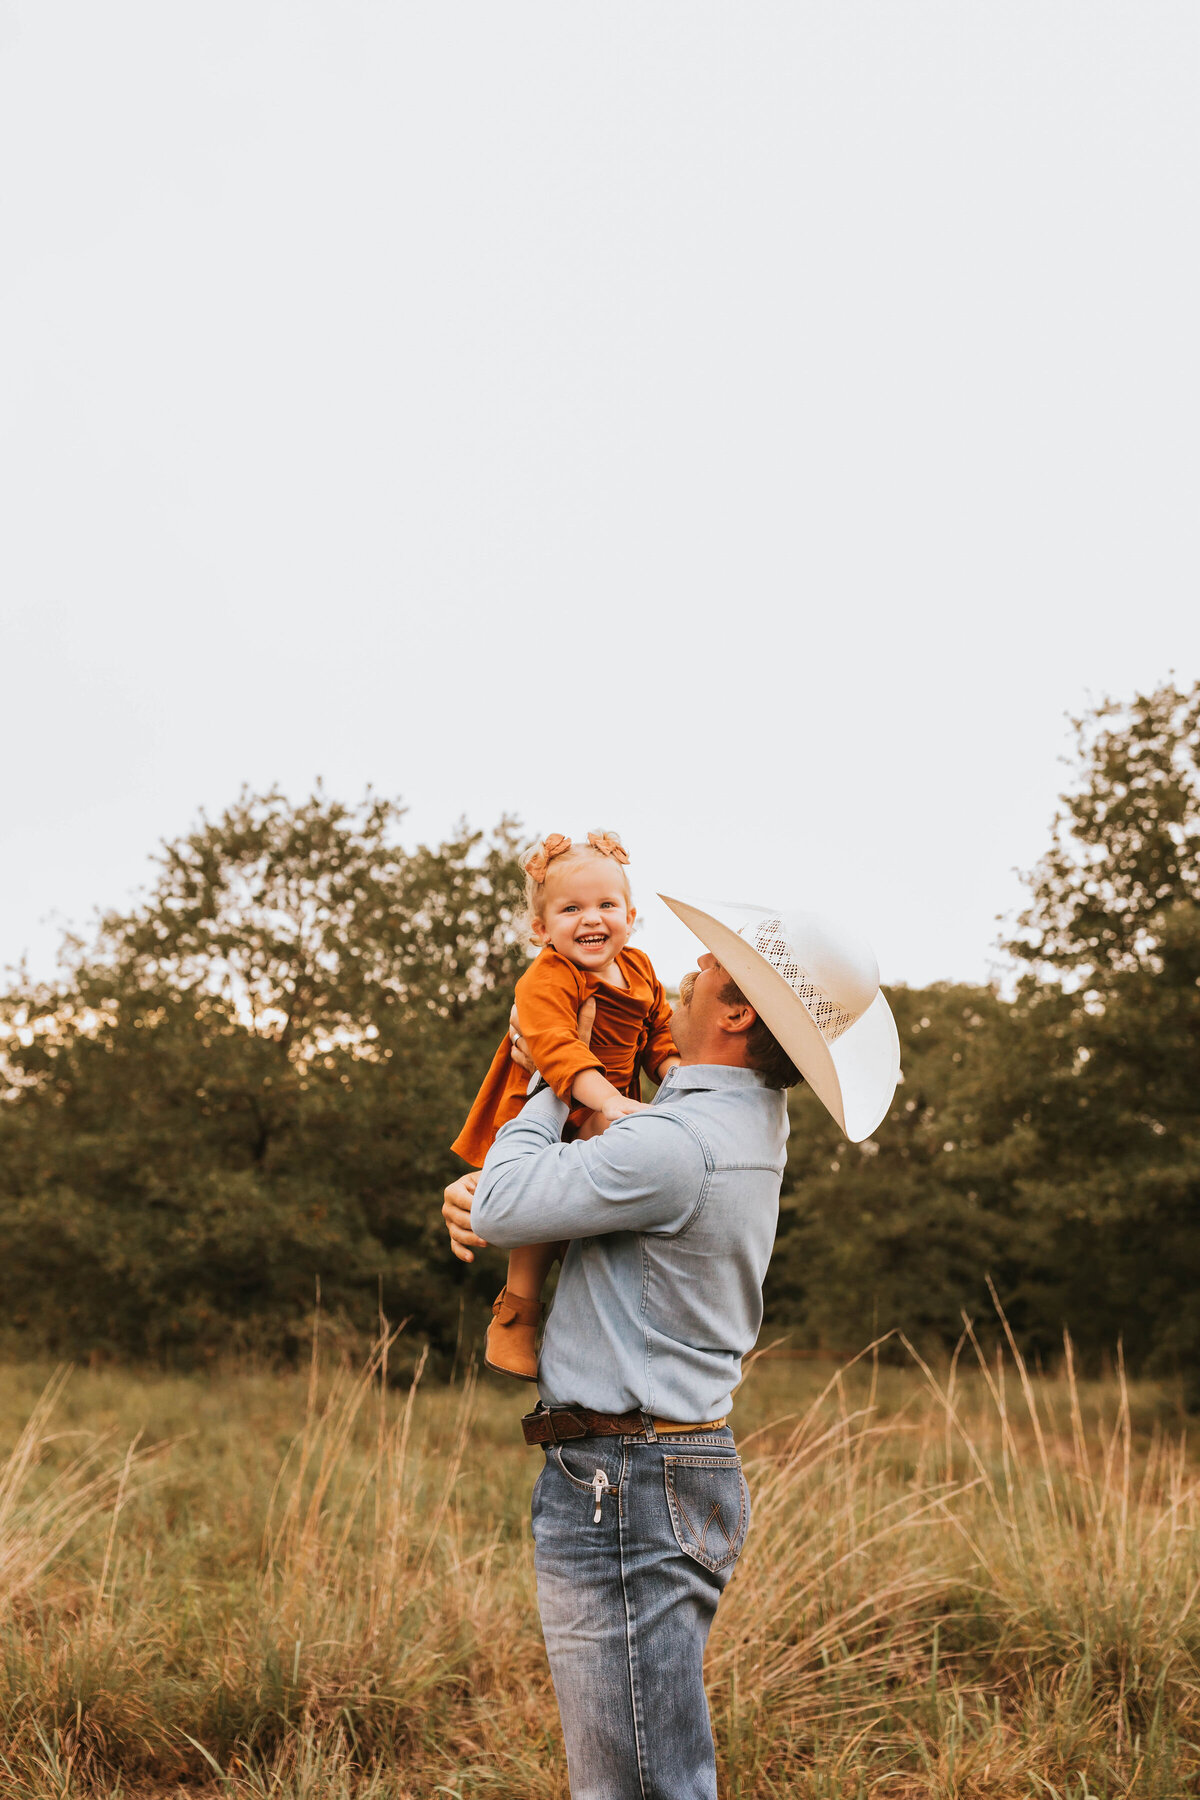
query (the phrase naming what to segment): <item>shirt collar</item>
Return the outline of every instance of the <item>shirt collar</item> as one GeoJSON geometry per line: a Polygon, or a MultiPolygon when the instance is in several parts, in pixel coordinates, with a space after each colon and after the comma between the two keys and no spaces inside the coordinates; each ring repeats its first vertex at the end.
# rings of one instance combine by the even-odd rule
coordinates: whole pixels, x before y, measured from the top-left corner
{"type": "Polygon", "coordinates": [[[696,1065],[676,1066],[669,1072],[659,1090],[660,1097],[684,1091],[766,1087],[766,1077],[757,1070],[727,1065],[696,1065]]]}

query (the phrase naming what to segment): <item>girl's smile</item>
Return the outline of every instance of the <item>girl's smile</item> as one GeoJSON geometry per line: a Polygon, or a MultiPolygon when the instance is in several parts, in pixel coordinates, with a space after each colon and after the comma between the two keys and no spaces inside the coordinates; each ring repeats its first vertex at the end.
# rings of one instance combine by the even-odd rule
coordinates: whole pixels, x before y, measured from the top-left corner
{"type": "Polygon", "coordinates": [[[533,920],[533,936],[542,944],[548,943],[579,967],[605,977],[629,938],[636,913],[627,892],[620,868],[610,858],[588,856],[548,870],[541,915],[533,920]]]}

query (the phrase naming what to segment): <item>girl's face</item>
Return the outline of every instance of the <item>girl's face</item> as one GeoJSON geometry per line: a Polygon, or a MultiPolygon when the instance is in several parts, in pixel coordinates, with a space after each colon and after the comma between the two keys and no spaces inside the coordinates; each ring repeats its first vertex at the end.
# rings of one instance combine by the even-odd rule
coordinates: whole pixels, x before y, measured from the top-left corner
{"type": "Polygon", "coordinates": [[[539,945],[548,943],[579,967],[596,973],[610,964],[628,940],[637,912],[630,902],[617,864],[609,857],[598,855],[579,859],[561,870],[548,870],[541,915],[532,920],[532,934],[539,945]]]}

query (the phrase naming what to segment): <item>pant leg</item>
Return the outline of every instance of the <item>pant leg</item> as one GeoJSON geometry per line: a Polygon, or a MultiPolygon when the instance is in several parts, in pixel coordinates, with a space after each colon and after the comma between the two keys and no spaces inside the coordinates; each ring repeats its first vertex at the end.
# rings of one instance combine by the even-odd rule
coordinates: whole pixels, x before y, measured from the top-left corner
{"type": "Polygon", "coordinates": [[[564,1732],[573,1800],[716,1800],[715,1758],[703,1681],[703,1653],[716,1605],[741,1547],[748,1522],[748,1499],[730,1433],[698,1439],[658,1441],[590,1439],[550,1450],[534,1493],[534,1530],[539,1606],[564,1732]],[[596,1522],[593,1479],[600,1470],[608,1483],[596,1522]]]}
{"type": "Polygon", "coordinates": [[[577,1444],[549,1449],[533,1495],[533,1526],[539,1611],[565,1739],[572,1800],[644,1800],[630,1683],[627,1632],[619,1547],[618,1509],[622,1490],[624,1451],[621,1439],[589,1439],[577,1444]],[[595,1523],[595,1490],[589,1485],[598,1468],[604,1470],[610,1489],[601,1493],[601,1522],[595,1523]]]}

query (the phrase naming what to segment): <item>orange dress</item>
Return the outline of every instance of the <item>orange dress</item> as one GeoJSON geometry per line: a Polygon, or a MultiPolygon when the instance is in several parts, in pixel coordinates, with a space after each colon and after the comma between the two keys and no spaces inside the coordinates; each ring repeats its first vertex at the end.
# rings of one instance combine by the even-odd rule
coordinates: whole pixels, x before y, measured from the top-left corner
{"type": "MultiPolygon", "coordinates": [[[[522,1030],[534,1063],[559,1097],[570,1102],[573,1085],[581,1071],[598,1068],[619,1091],[638,1099],[641,1070],[654,1075],[664,1060],[678,1054],[670,1034],[670,1007],[648,957],[638,949],[624,948],[615,960],[628,985],[624,991],[599,980],[547,944],[516,984],[516,1002],[522,1030]],[[594,996],[598,1005],[589,1047],[577,1036],[577,1014],[584,1001],[594,996]]],[[[451,1148],[475,1167],[480,1167],[500,1127],[519,1114],[530,1077],[513,1063],[507,1035],[498,1049],[465,1124],[451,1148]]],[[[573,1122],[581,1122],[586,1109],[579,1109],[573,1122]]]]}

